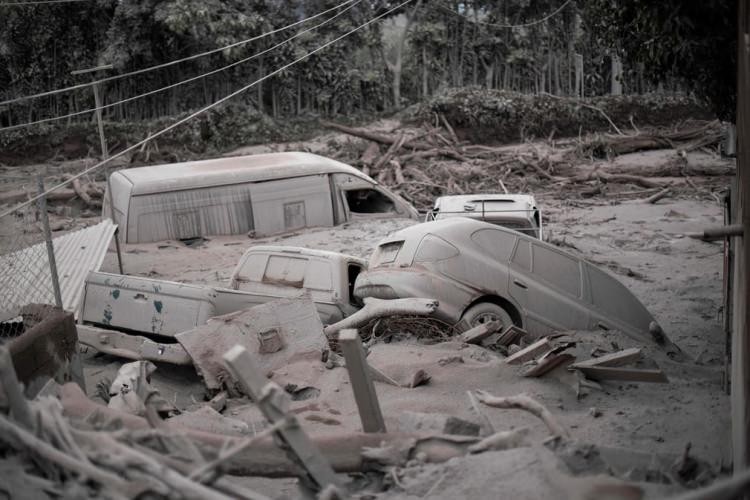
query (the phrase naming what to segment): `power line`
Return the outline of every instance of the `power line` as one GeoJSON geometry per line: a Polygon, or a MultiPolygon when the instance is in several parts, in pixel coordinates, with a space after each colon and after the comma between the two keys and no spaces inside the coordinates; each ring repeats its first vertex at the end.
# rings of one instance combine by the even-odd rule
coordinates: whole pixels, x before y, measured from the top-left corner
{"type": "Polygon", "coordinates": [[[290,42],[295,39],[307,33],[327,24],[340,16],[363,1],[364,0],[352,0],[354,3],[329,18],[318,24],[297,33],[291,37],[271,47],[247,57],[211,71],[175,83],[115,102],[92,108],[54,117],[46,118],[34,121],[0,128],[0,132],[9,131],[50,122],[62,120],[105,109],[124,104],[180,86],[212,75],[226,70],[254,59],[290,42]]]}
{"type": "Polygon", "coordinates": [[[474,23],[497,28],[508,29],[526,27],[542,23],[553,17],[565,8],[572,0],[566,0],[561,6],[549,14],[540,19],[524,23],[511,25],[509,24],[505,25],[471,20],[457,12],[442,5],[437,4],[440,8],[474,23]]]}
{"type": "Polygon", "coordinates": [[[3,101],[0,101],[0,105],[6,105],[42,97],[49,96],[84,88],[94,85],[116,80],[131,76],[137,75],[168,67],[226,50],[258,40],[286,30],[303,23],[321,16],[355,1],[356,0],[346,0],[336,6],[328,9],[309,17],[288,25],[245,40],[240,41],[218,48],[164,63],[141,69],[92,81],[63,88],[15,98],[3,101]]]}
{"type": "Polygon", "coordinates": [[[88,168],[45,191],[12,208],[0,213],[0,218],[7,216],[20,209],[33,203],[52,192],[62,188],[85,175],[99,168],[117,158],[144,145],[148,142],[160,136],[223,103],[241,94],[256,85],[304,60],[356,32],[364,28],[410,3],[415,0],[406,0],[398,5],[386,11],[332,40],[316,48],[268,74],[208,105],[183,118],[108,158],[88,168]]]}
{"type": "Polygon", "coordinates": [[[76,2],[91,1],[89,0],[33,0],[35,1],[19,2],[10,2],[0,3],[0,7],[13,6],[33,5],[48,4],[52,4],[71,3],[76,2]]]}

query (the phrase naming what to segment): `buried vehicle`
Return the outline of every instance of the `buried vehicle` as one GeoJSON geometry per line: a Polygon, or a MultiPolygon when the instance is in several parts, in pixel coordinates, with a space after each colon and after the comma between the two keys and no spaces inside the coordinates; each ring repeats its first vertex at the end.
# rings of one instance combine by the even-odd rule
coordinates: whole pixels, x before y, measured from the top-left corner
{"type": "Polygon", "coordinates": [[[455,217],[463,217],[480,220],[518,231],[542,240],[543,236],[541,211],[537,207],[534,197],[530,195],[518,194],[472,194],[468,195],[457,195],[443,196],[436,199],[431,210],[426,215],[425,222],[455,217]]]}
{"type": "Polygon", "coordinates": [[[265,236],[313,226],[329,227],[360,218],[395,217],[418,218],[418,212],[407,202],[355,168],[340,162],[314,154],[298,152],[285,152],[233,157],[123,169],[112,174],[104,198],[102,215],[118,224],[120,241],[127,243],[145,243],[166,240],[189,240],[211,235],[249,234],[255,236],[265,236]]]}
{"type": "Polygon", "coordinates": [[[643,304],[621,283],[592,264],[539,240],[499,226],[466,218],[451,218],[443,220],[423,223],[397,231],[380,242],[369,262],[369,270],[356,278],[355,296],[386,299],[410,297],[429,297],[440,301],[435,316],[453,324],[463,320],[465,327],[496,320],[522,327],[535,337],[562,330],[619,330],[638,339],[650,338],[663,345],[666,341],[661,329],[643,304]]]}

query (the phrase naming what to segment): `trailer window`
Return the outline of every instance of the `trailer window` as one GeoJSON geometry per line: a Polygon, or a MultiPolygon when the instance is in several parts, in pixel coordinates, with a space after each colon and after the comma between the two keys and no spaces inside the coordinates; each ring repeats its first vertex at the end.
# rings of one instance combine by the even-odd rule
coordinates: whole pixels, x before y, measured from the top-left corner
{"type": "Polygon", "coordinates": [[[346,190],[345,193],[349,209],[353,213],[361,213],[363,214],[396,212],[393,201],[377,190],[371,189],[346,190]]]}

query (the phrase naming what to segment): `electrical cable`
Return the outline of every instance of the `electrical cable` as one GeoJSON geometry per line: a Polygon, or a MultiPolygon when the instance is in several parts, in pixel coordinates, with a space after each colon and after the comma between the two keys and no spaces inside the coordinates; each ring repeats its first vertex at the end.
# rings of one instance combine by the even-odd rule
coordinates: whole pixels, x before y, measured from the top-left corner
{"type": "Polygon", "coordinates": [[[291,62],[238,89],[216,101],[198,110],[136,143],[126,148],[112,156],[72,176],[58,184],[16,206],[2,212],[0,218],[7,216],[20,209],[33,203],[50,193],[64,187],[72,182],[135,149],[204,113],[221,104],[239,95],[256,85],[275,75],[280,73],[352,34],[364,28],[410,3],[415,0],[406,0],[386,11],[345,33],[325,43],[297,58],[291,62]]]}
{"type": "Polygon", "coordinates": [[[572,0],[566,0],[563,4],[551,13],[540,19],[525,23],[510,25],[504,25],[472,20],[442,5],[437,5],[442,9],[450,12],[455,15],[463,18],[473,23],[478,24],[499,28],[508,29],[518,28],[531,26],[542,23],[553,17],[565,8],[572,0]]]}
{"type": "Polygon", "coordinates": [[[97,84],[103,83],[149,72],[192,60],[226,50],[255,41],[291,28],[300,24],[316,18],[353,2],[357,0],[346,0],[336,6],[291,24],[256,36],[251,38],[233,43],[225,46],[164,63],[145,68],[103,78],[63,88],[0,101],[0,106],[52,95],[58,94],[84,88],[97,84]]]}
{"type": "Polygon", "coordinates": [[[67,114],[9,126],[0,128],[0,132],[9,131],[73,117],[113,107],[165,91],[212,75],[226,70],[254,59],[280,47],[305,34],[327,24],[340,16],[363,1],[364,0],[351,0],[355,2],[346,8],[320,23],[297,33],[291,37],[271,47],[250,56],[211,71],[156,89],[111,103],[96,107],[67,114]]]}
{"type": "Polygon", "coordinates": [[[0,7],[13,6],[33,5],[48,4],[52,4],[71,3],[76,2],[91,1],[89,0],[33,0],[35,1],[17,2],[8,2],[0,3],[0,7]]]}

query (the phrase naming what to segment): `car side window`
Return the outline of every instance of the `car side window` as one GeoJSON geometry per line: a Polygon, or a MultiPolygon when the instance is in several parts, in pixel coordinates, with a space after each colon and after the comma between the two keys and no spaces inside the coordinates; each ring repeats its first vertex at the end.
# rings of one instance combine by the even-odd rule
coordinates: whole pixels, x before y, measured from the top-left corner
{"type": "Polygon", "coordinates": [[[493,229],[482,229],[473,233],[471,237],[474,242],[483,250],[497,260],[503,262],[507,262],[510,258],[516,239],[513,235],[493,229]]]}
{"type": "Polygon", "coordinates": [[[531,269],[531,255],[530,242],[523,240],[519,240],[514,254],[512,259],[512,263],[519,268],[530,273],[531,269]]]}
{"type": "Polygon", "coordinates": [[[539,245],[533,245],[533,274],[561,290],[576,297],[581,297],[581,277],[580,264],[578,260],[539,245]]]}

